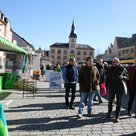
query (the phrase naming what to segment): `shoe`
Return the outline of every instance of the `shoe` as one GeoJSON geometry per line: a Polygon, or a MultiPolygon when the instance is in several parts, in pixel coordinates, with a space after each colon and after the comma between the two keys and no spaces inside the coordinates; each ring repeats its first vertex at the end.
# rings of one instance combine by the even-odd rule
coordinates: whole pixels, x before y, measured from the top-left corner
{"type": "Polygon", "coordinates": [[[131,111],[128,111],[128,116],[132,116],[132,115],[131,111]]]}
{"type": "Polygon", "coordinates": [[[116,118],[115,121],[117,123],[120,121],[119,118],[116,118]]]}
{"type": "Polygon", "coordinates": [[[69,106],[66,106],[65,109],[69,109],[69,106]]]}
{"type": "Polygon", "coordinates": [[[93,99],[93,101],[99,101],[97,99],[93,99]]]}
{"type": "Polygon", "coordinates": [[[78,114],[77,116],[78,118],[82,118],[82,114],[78,114]]]}
{"type": "Polygon", "coordinates": [[[70,106],[69,109],[74,110],[75,108],[76,107],[70,106]]]}
{"type": "Polygon", "coordinates": [[[92,117],[92,115],[93,114],[89,113],[88,112],[87,117],[92,117]]]}
{"type": "Polygon", "coordinates": [[[99,101],[99,104],[103,103],[103,101],[99,101]]]}

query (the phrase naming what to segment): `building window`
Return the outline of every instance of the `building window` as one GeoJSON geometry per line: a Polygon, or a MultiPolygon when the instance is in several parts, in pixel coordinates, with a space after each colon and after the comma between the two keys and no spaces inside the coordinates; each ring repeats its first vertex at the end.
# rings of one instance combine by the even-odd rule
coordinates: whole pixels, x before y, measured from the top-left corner
{"type": "Polygon", "coordinates": [[[134,48],[133,48],[129,51],[132,53],[134,53],[134,48]]]}
{"type": "Polygon", "coordinates": [[[89,55],[92,56],[92,51],[91,52],[90,50],[89,55]]]}
{"type": "Polygon", "coordinates": [[[51,53],[55,53],[55,50],[53,49],[52,48],[51,53]]]}
{"type": "Polygon", "coordinates": [[[56,57],[52,56],[50,57],[53,59],[56,57]]]}
{"type": "Polygon", "coordinates": [[[57,59],[61,59],[61,56],[57,56],[57,59]]]}
{"type": "Polygon", "coordinates": [[[64,54],[67,54],[67,50],[64,50],[64,54]]]}
{"type": "Polygon", "coordinates": [[[126,49],[126,54],[130,53],[129,52],[129,49],[126,49]]]}
{"type": "Polygon", "coordinates": [[[125,50],[124,51],[123,49],[122,54],[125,54],[125,50]]]}
{"type": "Polygon", "coordinates": [[[119,56],[121,56],[121,51],[119,51],[119,56]]]}
{"type": "Polygon", "coordinates": [[[71,39],[71,42],[75,42],[75,40],[73,39],[71,39]]]}
{"type": "Polygon", "coordinates": [[[84,50],[83,55],[87,55],[87,52],[85,51],[84,50]]]}
{"type": "Polygon", "coordinates": [[[67,56],[65,56],[62,58],[66,60],[67,58],[67,56]]]}
{"type": "Polygon", "coordinates": [[[58,50],[58,54],[61,54],[61,50],[58,50]]]}
{"type": "Polygon", "coordinates": [[[81,52],[79,51],[78,50],[77,55],[81,55],[81,52]]]}
{"type": "Polygon", "coordinates": [[[80,60],[80,57],[77,57],[77,60],[80,60]]]}
{"type": "Polygon", "coordinates": [[[74,54],[74,50],[71,50],[71,54],[74,54]]]}

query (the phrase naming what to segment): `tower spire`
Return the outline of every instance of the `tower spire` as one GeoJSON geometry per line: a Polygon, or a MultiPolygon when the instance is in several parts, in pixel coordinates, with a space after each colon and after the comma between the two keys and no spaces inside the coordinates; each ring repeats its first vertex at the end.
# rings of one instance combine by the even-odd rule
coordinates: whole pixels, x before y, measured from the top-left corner
{"type": "Polygon", "coordinates": [[[74,18],[72,24],[71,28],[71,32],[69,36],[69,38],[77,38],[77,36],[75,30],[75,23],[74,18]]]}

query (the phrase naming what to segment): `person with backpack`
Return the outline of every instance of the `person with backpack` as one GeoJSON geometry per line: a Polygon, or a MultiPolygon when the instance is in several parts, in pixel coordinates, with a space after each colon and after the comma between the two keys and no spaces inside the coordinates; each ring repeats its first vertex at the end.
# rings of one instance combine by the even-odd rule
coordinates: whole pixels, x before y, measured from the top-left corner
{"type": "Polygon", "coordinates": [[[76,65],[75,64],[75,60],[74,58],[70,58],[69,60],[69,64],[63,68],[63,79],[65,83],[65,101],[66,109],[70,109],[74,110],[75,109],[73,105],[73,104],[75,97],[76,88],[76,84],[78,80],[78,69],[76,65]],[[71,100],[69,103],[69,99],[70,89],[72,94],[71,96],[71,100]]]}

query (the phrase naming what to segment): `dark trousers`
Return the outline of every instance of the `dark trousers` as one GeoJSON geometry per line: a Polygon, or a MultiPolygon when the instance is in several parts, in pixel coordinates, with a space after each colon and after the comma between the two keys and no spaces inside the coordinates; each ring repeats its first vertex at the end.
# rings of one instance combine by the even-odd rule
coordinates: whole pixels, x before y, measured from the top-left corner
{"type": "Polygon", "coordinates": [[[136,113],[136,90],[132,89],[129,91],[129,96],[128,109],[129,113],[131,111],[132,105],[135,97],[135,115],[136,113]]]}
{"type": "Polygon", "coordinates": [[[113,93],[110,89],[109,97],[108,108],[108,114],[111,114],[112,110],[112,104],[115,97],[116,95],[116,107],[115,118],[119,118],[119,115],[121,107],[121,103],[123,92],[122,90],[118,90],[115,92],[114,90],[113,93]]]}
{"type": "Polygon", "coordinates": [[[65,102],[67,107],[71,107],[73,104],[75,97],[76,87],[76,83],[72,84],[74,83],[66,83],[65,85],[66,89],[65,98],[65,102]],[[72,94],[71,96],[71,100],[69,104],[69,99],[70,89],[72,94]]]}

